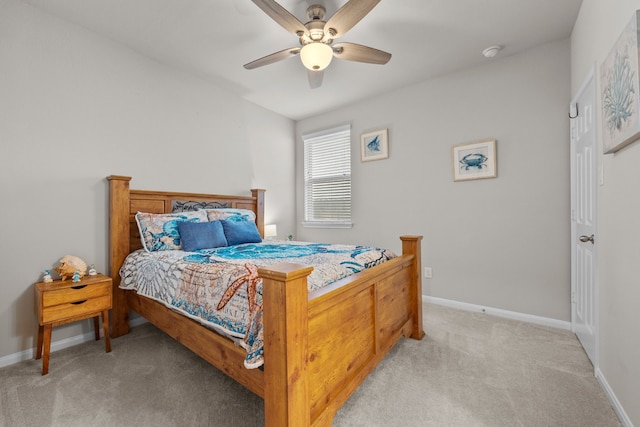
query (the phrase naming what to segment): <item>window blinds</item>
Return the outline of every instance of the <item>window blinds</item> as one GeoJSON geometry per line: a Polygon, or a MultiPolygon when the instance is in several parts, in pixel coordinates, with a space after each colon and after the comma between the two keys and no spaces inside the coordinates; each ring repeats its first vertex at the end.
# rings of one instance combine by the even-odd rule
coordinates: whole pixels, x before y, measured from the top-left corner
{"type": "Polygon", "coordinates": [[[305,222],[311,225],[351,223],[351,168],[350,125],[342,126],[310,134],[303,134],[304,148],[304,162],[305,222]]]}

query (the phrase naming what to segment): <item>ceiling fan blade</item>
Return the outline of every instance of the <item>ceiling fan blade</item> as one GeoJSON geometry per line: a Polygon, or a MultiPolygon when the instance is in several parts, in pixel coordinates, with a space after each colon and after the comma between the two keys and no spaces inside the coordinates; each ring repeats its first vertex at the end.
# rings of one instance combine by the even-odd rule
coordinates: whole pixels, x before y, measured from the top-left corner
{"type": "Polygon", "coordinates": [[[324,29],[325,33],[331,33],[334,38],[341,37],[373,9],[381,0],[350,0],[340,8],[326,23],[324,29]]]}
{"type": "Polygon", "coordinates": [[[308,32],[304,24],[288,11],[274,0],[251,0],[270,17],[286,30],[299,36],[308,32]]]}
{"type": "Polygon", "coordinates": [[[283,60],[287,59],[296,55],[300,52],[300,48],[290,48],[277,52],[276,52],[261,58],[253,61],[244,65],[244,68],[249,70],[274,63],[283,60]]]}
{"type": "Polygon", "coordinates": [[[386,64],[391,58],[391,54],[377,49],[353,43],[338,43],[333,46],[334,56],[340,59],[342,59],[359,62],[375,64],[386,64]]]}
{"type": "Polygon", "coordinates": [[[314,89],[319,87],[322,85],[324,73],[324,70],[318,71],[307,70],[309,85],[311,89],[314,89]]]}

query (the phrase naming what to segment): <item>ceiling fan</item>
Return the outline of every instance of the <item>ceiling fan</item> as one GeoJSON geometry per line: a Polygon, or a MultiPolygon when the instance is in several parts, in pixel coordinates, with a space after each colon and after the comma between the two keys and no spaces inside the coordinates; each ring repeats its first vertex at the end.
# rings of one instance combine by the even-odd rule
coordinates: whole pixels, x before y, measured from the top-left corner
{"type": "Polygon", "coordinates": [[[345,42],[333,44],[334,39],[342,36],[363,18],[378,4],[381,0],[349,0],[326,21],[324,20],[326,11],[324,6],[317,4],[309,6],[306,12],[308,21],[304,24],[274,0],[251,0],[269,16],[286,30],[295,34],[299,38],[300,47],[294,47],[279,51],[245,64],[244,68],[249,70],[274,63],[295,56],[299,54],[303,64],[307,69],[309,84],[312,89],[321,86],[323,80],[324,70],[330,63],[333,57],[354,61],[375,64],[385,64],[391,59],[391,54],[380,50],[358,44],[345,42]]]}

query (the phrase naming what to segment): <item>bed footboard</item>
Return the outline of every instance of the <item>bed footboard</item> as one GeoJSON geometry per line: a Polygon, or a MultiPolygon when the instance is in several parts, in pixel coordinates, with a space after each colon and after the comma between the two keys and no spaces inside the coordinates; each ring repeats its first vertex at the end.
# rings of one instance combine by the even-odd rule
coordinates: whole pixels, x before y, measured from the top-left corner
{"type": "Polygon", "coordinates": [[[263,282],[265,357],[265,421],[267,426],[330,426],[336,412],[402,336],[420,339],[424,336],[422,321],[422,299],[420,271],[420,236],[402,236],[404,255],[308,294],[306,278],[313,269],[296,265],[284,264],[258,269],[263,282]]]}

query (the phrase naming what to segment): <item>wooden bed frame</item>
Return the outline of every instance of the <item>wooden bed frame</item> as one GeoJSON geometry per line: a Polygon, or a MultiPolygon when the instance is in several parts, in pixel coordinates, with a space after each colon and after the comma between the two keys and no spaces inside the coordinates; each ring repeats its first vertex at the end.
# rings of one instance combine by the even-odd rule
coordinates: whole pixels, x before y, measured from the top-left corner
{"type": "Polygon", "coordinates": [[[264,229],[264,190],[251,190],[253,196],[232,196],[137,190],[130,189],[130,177],[109,176],[110,272],[113,282],[112,337],[117,337],[129,332],[129,310],[133,310],[265,400],[265,426],[330,426],[336,412],[401,337],[423,338],[421,276],[421,236],[402,236],[402,255],[389,261],[312,292],[307,291],[307,277],[314,268],[285,263],[258,270],[263,281],[264,331],[264,369],[246,369],[243,364],[247,352],[228,339],[153,300],[119,288],[120,280],[119,271],[128,253],[142,246],[134,216],[137,211],[157,213],[171,212],[173,200],[227,202],[231,207],[254,210],[260,234],[264,229]]]}

